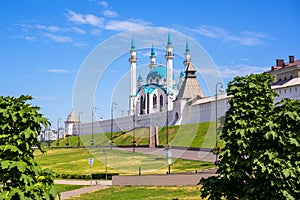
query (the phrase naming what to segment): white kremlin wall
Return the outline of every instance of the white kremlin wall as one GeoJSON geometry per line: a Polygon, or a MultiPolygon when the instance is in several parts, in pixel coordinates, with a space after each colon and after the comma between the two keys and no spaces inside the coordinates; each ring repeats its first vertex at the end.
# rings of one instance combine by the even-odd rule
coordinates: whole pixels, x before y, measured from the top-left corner
{"type": "MultiPolygon", "coordinates": [[[[216,121],[216,100],[215,96],[202,99],[199,99],[195,101],[186,102],[182,103],[186,105],[181,110],[177,110],[176,103],[174,106],[174,111],[169,111],[169,115],[168,119],[169,125],[180,124],[191,124],[201,122],[216,121]],[[179,113],[179,119],[175,121],[176,116],[176,112],[179,113]]],[[[282,85],[275,85],[271,87],[280,95],[275,98],[275,102],[277,102],[284,98],[288,98],[300,100],[300,78],[295,78],[282,85]]],[[[135,116],[135,127],[144,127],[155,126],[162,127],[166,125],[167,118],[165,112],[160,113],[156,113],[147,115],[135,116]]],[[[127,116],[125,117],[117,118],[113,120],[113,131],[126,131],[134,129],[134,124],[133,122],[134,116],[127,116]]],[[[217,112],[218,118],[225,115],[226,112],[229,108],[228,99],[230,98],[225,94],[219,94],[217,102],[217,112]]],[[[111,119],[107,120],[95,121],[93,127],[94,133],[103,133],[111,131],[111,119]]],[[[92,130],[91,123],[82,123],[80,126],[80,135],[91,134],[92,130]]]]}

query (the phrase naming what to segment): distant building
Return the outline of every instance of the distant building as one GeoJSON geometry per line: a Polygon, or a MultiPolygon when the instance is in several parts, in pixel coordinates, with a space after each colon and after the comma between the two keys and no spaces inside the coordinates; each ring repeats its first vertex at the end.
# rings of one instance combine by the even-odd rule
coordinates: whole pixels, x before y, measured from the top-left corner
{"type": "Polygon", "coordinates": [[[65,133],[64,137],[66,137],[72,135],[78,135],[78,129],[77,131],[78,127],[77,128],[79,121],[78,117],[75,112],[73,108],[67,119],[65,122],[65,133]]]}
{"type": "Polygon", "coordinates": [[[288,98],[300,100],[300,59],[295,61],[294,56],[289,56],[289,62],[287,63],[284,62],[284,59],[276,59],[276,65],[271,67],[271,70],[267,72],[271,74],[275,77],[275,81],[272,86],[272,87],[279,95],[280,96],[276,98],[276,102],[284,98],[288,98]]]}

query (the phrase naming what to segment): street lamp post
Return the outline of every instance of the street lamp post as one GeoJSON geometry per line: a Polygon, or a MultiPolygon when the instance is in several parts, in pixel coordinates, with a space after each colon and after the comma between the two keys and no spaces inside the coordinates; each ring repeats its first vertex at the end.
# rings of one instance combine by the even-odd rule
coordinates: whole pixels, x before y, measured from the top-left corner
{"type": "MultiPolygon", "coordinates": [[[[132,145],[133,149],[132,150],[134,154],[135,150],[136,144],[135,135],[135,129],[136,123],[135,125],[136,121],[136,114],[135,107],[135,103],[134,101],[133,103],[133,130],[132,145]]],[[[133,102],[134,100],[134,99],[133,97],[133,102]]]]}
{"type": "Polygon", "coordinates": [[[80,130],[81,126],[80,128],[81,119],[81,115],[84,114],[80,111],[78,115],[79,117],[78,130],[78,140],[77,144],[78,142],[78,147],[80,147],[80,130]]]}
{"type": "Polygon", "coordinates": [[[114,109],[118,108],[117,107],[117,103],[115,102],[113,102],[111,106],[111,128],[110,143],[110,149],[112,149],[113,143],[112,139],[113,127],[113,113],[114,109]]]}
{"type": "Polygon", "coordinates": [[[216,116],[216,142],[215,147],[217,152],[216,153],[216,157],[215,164],[218,165],[219,163],[218,159],[219,155],[218,139],[218,105],[217,107],[218,103],[218,85],[219,87],[219,92],[223,92],[223,84],[220,82],[219,81],[216,85],[215,91],[216,97],[215,108],[217,109],[215,110],[216,116]]]}
{"type": "Polygon", "coordinates": [[[166,103],[166,146],[165,148],[167,152],[166,154],[167,160],[168,170],[168,174],[170,174],[170,169],[171,161],[170,163],[171,159],[170,161],[171,157],[170,159],[171,152],[169,144],[169,139],[168,134],[169,134],[168,130],[169,126],[169,122],[168,107],[169,107],[168,104],[168,100],[169,100],[168,96],[172,95],[174,94],[170,91],[168,91],[166,96],[167,98],[166,103]]]}
{"type": "Polygon", "coordinates": [[[61,120],[60,116],[57,120],[57,145],[59,148],[59,124],[61,120]]]}
{"type": "Polygon", "coordinates": [[[105,149],[103,149],[103,153],[105,156],[105,178],[107,181],[108,176],[107,178],[107,150],[105,149]]]}
{"type": "Polygon", "coordinates": [[[168,96],[173,95],[173,94],[170,90],[168,93],[167,91],[166,99],[167,97],[166,104],[166,144],[167,146],[169,141],[168,140],[168,126],[169,122],[168,109],[169,105],[168,107],[168,96]]]}
{"type": "Polygon", "coordinates": [[[94,112],[98,111],[97,110],[96,106],[95,108],[94,106],[92,109],[92,136],[91,145],[94,145],[94,132],[93,128],[94,116],[94,112]]]}

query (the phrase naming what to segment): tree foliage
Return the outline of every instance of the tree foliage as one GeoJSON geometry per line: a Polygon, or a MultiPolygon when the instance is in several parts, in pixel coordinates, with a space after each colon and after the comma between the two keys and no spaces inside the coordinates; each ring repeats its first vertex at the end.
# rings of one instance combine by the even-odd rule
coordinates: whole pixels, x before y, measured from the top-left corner
{"type": "Polygon", "coordinates": [[[228,84],[227,94],[232,96],[229,101],[230,108],[226,113],[224,126],[220,138],[225,142],[225,146],[221,153],[222,158],[217,172],[218,176],[200,180],[202,197],[209,197],[209,199],[220,199],[224,197],[228,199],[300,199],[300,154],[299,150],[300,142],[300,102],[296,100],[284,99],[279,102],[274,104],[274,100],[277,95],[271,88],[273,77],[268,74],[252,74],[245,77],[237,77],[228,84]]]}
{"type": "Polygon", "coordinates": [[[36,137],[40,133],[42,125],[47,127],[49,123],[38,111],[41,108],[32,106],[25,101],[32,100],[32,97],[23,95],[17,98],[11,97],[0,97],[0,199],[55,199],[57,195],[57,191],[54,185],[54,173],[47,169],[43,170],[34,159],[34,151],[33,147],[35,147],[44,153],[45,151],[36,137]]]}

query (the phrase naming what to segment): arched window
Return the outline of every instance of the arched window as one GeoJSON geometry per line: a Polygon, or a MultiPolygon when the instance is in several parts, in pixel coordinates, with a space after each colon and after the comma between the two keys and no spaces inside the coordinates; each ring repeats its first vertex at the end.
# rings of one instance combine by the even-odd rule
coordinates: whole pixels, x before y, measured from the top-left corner
{"type": "Polygon", "coordinates": [[[141,96],[140,105],[140,113],[141,115],[144,114],[145,105],[145,101],[144,96],[141,96]]]}
{"type": "Polygon", "coordinates": [[[153,96],[153,108],[157,108],[157,95],[155,93],[153,96]]]}
{"type": "Polygon", "coordinates": [[[163,107],[163,103],[164,105],[163,98],[163,97],[164,96],[160,95],[160,108],[162,111],[163,107]]]}
{"type": "Polygon", "coordinates": [[[156,83],[159,84],[159,78],[157,76],[156,81],[156,83]]]}
{"type": "Polygon", "coordinates": [[[147,114],[149,114],[149,104],[150,106],[149,101],[150,103],[149,99],[150,101],[149,94],[148,92],[147,95],[147,114]]]}

